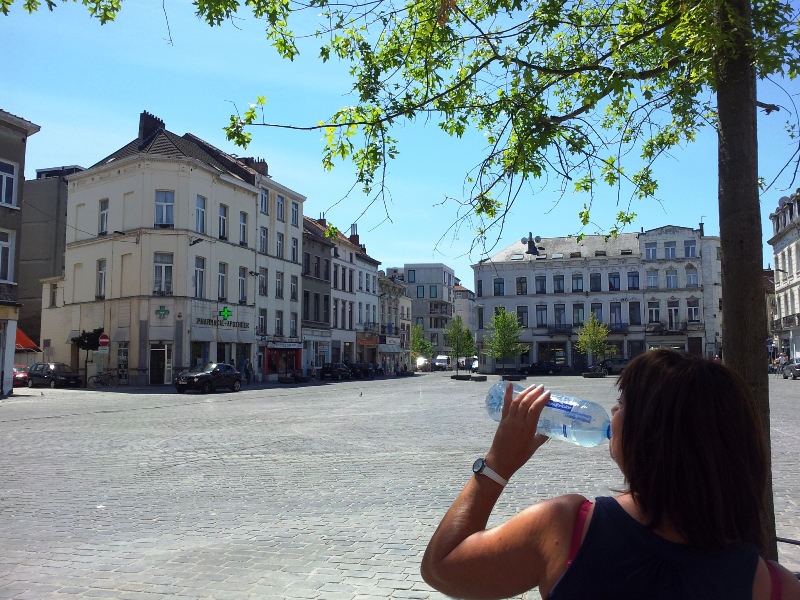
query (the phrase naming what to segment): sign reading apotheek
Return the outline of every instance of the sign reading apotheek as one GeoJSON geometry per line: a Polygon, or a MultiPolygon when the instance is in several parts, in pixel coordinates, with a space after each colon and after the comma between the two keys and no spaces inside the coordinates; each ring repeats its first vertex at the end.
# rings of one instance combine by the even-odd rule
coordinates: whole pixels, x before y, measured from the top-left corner
{"type": "Polygon", "coordinates": [[[226,306],[217,313],[220,318],[214,319],[197,317],[196,322],[197,325],[202,325],[219,326],[242,329],[249,329],[250,324],[246,322],[242,322],[228,321],[228,318],[233,314],[229,307],[226,306]]]}

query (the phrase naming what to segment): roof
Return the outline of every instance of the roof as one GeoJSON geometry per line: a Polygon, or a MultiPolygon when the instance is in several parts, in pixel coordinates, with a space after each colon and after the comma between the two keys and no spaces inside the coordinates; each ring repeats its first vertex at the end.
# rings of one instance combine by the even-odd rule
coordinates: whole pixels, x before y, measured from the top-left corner
{"type": "Polygon", "coordinates": [[[29,121],[4,110],[0,109],[0,120],[4,121],[10,124],[26,131],[27,136],[30,136],[40,131],[41,127],[29,121]]]}
{"type": "Polygon", "coordinates": [[[303,220],[303,226],[304,234],[308,234],[317,240],[318,242],[332,247],[335,244],[325,236],[326,227],[324,227],[314,219],[304,215],[303,220]]]}
{"type": "MultiPolygon", "coordinates": [[[[629,250],[633,256],[640,256],[638,237],[639,233],[622,233],[615,238],[598,235],[585,236],[580,242],[576,237],[543,238],[536,246],[541,256],[546,256],[537,260],[543,260],[579,258],[571,254],[580,253],[580,258],[594,258],[597,252],[605,252],[606,257],[622,256],[622,250],[629,250]]],[[[528,244],[521,241],[516,242],[481,262],[503,263],[527,259],[528,244]]]]}

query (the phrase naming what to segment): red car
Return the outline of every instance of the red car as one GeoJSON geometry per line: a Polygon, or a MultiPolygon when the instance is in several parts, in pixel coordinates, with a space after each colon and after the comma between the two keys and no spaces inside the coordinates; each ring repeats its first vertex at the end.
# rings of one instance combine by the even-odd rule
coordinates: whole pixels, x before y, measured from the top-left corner
{"type": "Polygon", "coordinates": [[[13,387],[22,386],[27,386],[28,378],[28,368],[26,365],[16,364],[13,367],[13,387]]]}

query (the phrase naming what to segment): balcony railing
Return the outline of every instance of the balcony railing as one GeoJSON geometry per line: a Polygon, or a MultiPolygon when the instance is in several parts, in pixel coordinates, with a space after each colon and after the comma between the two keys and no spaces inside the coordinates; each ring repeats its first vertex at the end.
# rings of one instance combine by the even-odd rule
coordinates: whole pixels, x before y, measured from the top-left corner
{"type": "Polygon", "coordinates": [[[571,334],[573,329],[573,324],[547,324],[548,334],[571,334]]]}
{"type": "Polygon", "coordinates": [[[629,323],[622,323],[616,322],[618,323],[611,323],[607,324],[610,333],[627,333],[629,330],[629,323]]]}
{"type": "Polygon", "coordinates": [[[362,324],[363,330],[363,331],[368,332],[373,332],[377,333],[379,330],[379,323],[375,322],[366,322],[362,324]]]}
{"type": "Polygon", "coordinates": [[[788,328],[797,326],[797,315],[790,315],[782,318],[783,328],[788,328]]]}

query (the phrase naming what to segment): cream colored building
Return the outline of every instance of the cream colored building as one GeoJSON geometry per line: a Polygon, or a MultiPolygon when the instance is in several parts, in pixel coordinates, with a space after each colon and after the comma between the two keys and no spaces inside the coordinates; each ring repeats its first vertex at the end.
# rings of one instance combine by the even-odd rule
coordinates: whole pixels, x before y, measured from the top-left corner
{"type": "Polygon", "coordinates": [[[777,338],[776,352],[785,352],[790,359],[800,358],[800,225],[800,198],[797,194],[781,197],[775,210],[770,216],[773,226],[773,237],[767,241],[773,247],[774,257],[774,277],[775,313],[772,319],[772,328],[777,338]]]}
{"type": "Polygon", "coordinates": [[[121,382],[133,385],[170,384],[177,371],[205,361],[233,361],[240,370],[249,358],[259,376],[272,378],[301,366],[300,316],[303,197],[269,178],[266,162],[234,158],[190,134],[178,136],[166,130],[161,119],[142,112],[138,137],[89,169],[68,178],[67,231],[64,277],[43,280],[42,337],[52,340],[52,360],[60,360],[81,368],[83,360],[70,340],[81,332],[101,327],[112,338],[107,355],[96,351],[88,374],[109,368],[117,373],[121,382]]]}

